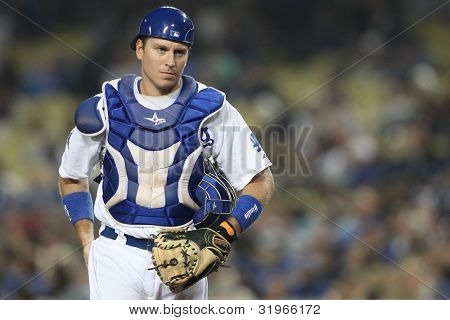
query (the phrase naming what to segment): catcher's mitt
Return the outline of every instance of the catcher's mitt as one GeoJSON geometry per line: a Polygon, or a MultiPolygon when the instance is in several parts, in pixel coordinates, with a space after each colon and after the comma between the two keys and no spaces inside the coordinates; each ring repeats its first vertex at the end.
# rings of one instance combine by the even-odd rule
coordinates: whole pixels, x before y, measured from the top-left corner
{"type": "Polygon", "coordinates": [[[217,271],[220,265],[225,262],[231,249],[230,242],[217,232],[211,229],[205,228],[191,231],[180,230],[160,232],[155,239],[154,246],[152,250],[152,257],[153,263],[158,275],[165,284],[169,287],[172,292],[176,293],[180,292],[189,287],[212,272],[217,271]]]}

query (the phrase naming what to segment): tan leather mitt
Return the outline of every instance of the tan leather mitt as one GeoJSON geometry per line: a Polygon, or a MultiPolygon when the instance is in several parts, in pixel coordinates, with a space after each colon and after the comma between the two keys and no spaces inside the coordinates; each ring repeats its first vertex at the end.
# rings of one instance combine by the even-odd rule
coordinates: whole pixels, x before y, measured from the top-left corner
{"type": "Polygon", "coordinates": [[[221,235],[212,229],[206,228],[190,231],[161,231],[155,239],[152,258],[154,266],[160,279],[168,286],[173,293],[178,293],[191,286],[212,272],[217,271],[220,265],[225,262],[229,254],[231,247],[230,243],[221,235]]]}

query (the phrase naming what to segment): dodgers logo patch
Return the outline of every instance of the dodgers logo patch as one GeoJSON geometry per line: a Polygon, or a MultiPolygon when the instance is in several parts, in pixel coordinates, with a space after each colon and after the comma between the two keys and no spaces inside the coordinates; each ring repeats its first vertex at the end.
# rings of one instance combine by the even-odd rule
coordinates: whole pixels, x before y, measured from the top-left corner
{"type": "Polygon", "coordinates": [[[211,146],[214,144],[214,139],[212,139],[209,132],[207,127],[205,127],[201,129],[201,133],[200,137],[204,147],[211,146]]]}

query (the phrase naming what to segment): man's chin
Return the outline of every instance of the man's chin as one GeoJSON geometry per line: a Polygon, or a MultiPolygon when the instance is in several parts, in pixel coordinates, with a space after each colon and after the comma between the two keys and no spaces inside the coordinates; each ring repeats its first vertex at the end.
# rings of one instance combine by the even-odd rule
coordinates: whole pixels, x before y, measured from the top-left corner
{"type": "Polygon", "coordinates": [[[160,89],[165,91],[173,89],[173,88],[178,84],[179,80],[173,81],[175,80],[171,80],[165,79],[161,81],[160,80],[159,87],[160,89]]]}

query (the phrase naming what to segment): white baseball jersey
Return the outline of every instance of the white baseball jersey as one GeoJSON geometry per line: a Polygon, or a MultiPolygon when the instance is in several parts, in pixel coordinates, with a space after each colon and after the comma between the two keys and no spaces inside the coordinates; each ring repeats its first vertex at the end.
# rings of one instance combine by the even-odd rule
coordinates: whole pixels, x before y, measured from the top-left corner
{"type": "MultiPolygon", "coordinates": [[[[252,134],[248,126],[240,114],[225,98],[222,108],[202,124],[202,128],[207,128],[209,139],[212,143],[202,149],[204,157],[212,156],[231,184],[238,191],[242,190],[251,180],[255,175],[271,165],[270,161],[252,134]]],[[[75,127],[68,138],[59,173],[62,178],[80,179],[89,177],[94,167],[99,161],[102,148],[105,144],[104,132],[97,136],[86,136],[75,127]]],[[[148,238],[159,230],[157,225],[129,225],[120,223],[111,216],[102,198],[102,190],[99,188],[94,207],[95,216],[105,225],[112,227],[120,233],[127,234],[139,238],[148,238]]],[[[173,104],[180,93],[181,88],[165,96],[151,97],[139,94],[138,82],[141,78],[137,77],[134,83],[134,95],[139,104],[151,110],[163,110],[173,104]]],[[[105,104],[104,93],[98,95],[99,99],[98,104],[105,104]]],[[[119,79],[108,82],[116,88],[119,79]]],[[[198,83],[198,91],[205,89],[205,85],[198,83]]],[[[157,117],[150,121],[158,121],[157,117]]]]}

